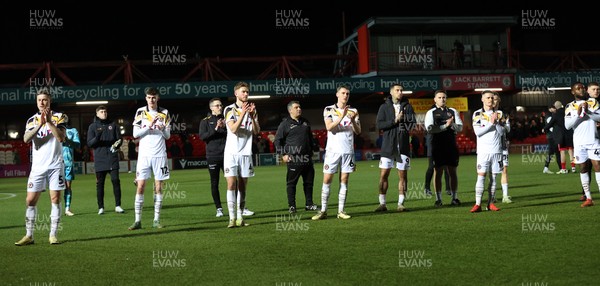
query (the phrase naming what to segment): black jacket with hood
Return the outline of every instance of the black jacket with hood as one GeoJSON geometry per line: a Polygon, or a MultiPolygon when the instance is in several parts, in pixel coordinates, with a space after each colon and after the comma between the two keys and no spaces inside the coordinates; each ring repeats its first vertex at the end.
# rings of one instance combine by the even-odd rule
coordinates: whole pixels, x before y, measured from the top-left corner
{"type": "Polygon", "coordinates": [[[117,152],[111,152],[111,147],[117,140],[122,139],[117,124],[109,118],[102,120],[96,116],[93,123],[88,127],[87,140],[88,147],[93,148],[94,154],[94,164],[96,172],[114,170],[119,170],[119,154],[118,150],[122,142],[116,146],[117,152]]]}

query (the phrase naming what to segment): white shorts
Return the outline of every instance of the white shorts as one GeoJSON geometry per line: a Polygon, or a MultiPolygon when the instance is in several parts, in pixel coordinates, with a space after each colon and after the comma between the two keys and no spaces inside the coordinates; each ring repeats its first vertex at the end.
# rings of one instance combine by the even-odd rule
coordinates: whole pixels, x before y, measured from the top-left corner
{"type": "Polygon", "coordinates": [[[482,154],[477,154],[477,173],[488,173],[490,169],[493,174],[502,173],[503,167],[503,157],[502,153],[486,153],[482,154]]]}
{"type": "Polygon", "coordinates": [[[508,150],[504,150],[503,149],[502,154],[503,167],[508,167],[509,165],[509,154],[508,150]]]}
{"type": "Polygon", "coordinates": [[[323,173],[332,174],[337,173],[338,169],[338,166],[341,166],[341,173],[351,173],[355,171],[354,154],[347,154],[327,152],[326,151],[323,168],[323,173]]]}
{"type": "Polygon", "coordinates": [[[32,170],[29,176],[27,186],[27,192],[42,192],[46,190],[46,187],[53,191],[61,191],[65,189],[64,168],[59,168],[57,169],[51,169],[47,170],[39,171],[32,170]]]}
{"type": "Polygon", "coordinates": [[[254,176],[254,170],[251,155],[229,155],[224,157],[223,165],[224,171],[224,177],[238,177],[246,178],[254,176]]]}
{"type": "Polygon", "coordinates": [[[154,180],[159,181],[166,180],[170,178],[170,173],[169,168],[167,162],[167,157],[165,156],[163,157],[139,157],[137,161],[136,170],[136,180],[146,180],[150,178],[152,173],[154,176],[154,180]]]}
{"type": "MultiPolygon", "coordinates": [[[[401,161],[397,161],[396,164],[396,168],[399,170],[410,170],[410,159],[408,156],[401,154],[401,161]]],[[[382,157],[380,158],[379,167],[381,169],[392,169],[394,160],[391,159],[386,157],[382,157]]]]}
{"type": "Polygon", "coordinates": [[[591,160],[600,161],[600,144],[598,143],[593,143],[595,144],[591,144],[579,145],[574,147],[574,151],[575,163],[579,164],[583,163],[589,159],[591,160]]]}

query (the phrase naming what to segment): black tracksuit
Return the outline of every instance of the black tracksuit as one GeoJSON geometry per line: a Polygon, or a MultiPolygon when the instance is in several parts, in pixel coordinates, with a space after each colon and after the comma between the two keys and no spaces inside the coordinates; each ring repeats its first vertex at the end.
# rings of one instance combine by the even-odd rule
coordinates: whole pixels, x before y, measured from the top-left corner
{"type": "Polygon", "coordinates": [[[215,129],[217,125],[217,121],[224,118],[223,115],[210,115],[206,117],[201,121],[199,129],[200,138],[206,143],[206,154],[211,182],[211,192],[216,209],[222,208],[218,186],[219,186],[220,170],[223,170],[224,151],[227,133],[226,128],[223,127],[215,129]]]}
{"type": "Polygon", "coordinates": [[[94,122],[89,126],[87,136],[87,145],[94,150],[94,164],[97,182],[96,183],[97,198],[98,208],[104,208],[104,188],[106,175],[110,173],[115,199],[115,206],[121,206],[121,189],[119,175],[119,152],[111,152],[110,148],[117,140],[121,139],[119,129],[116,123],[109,119],[103,120],[95,116],[94,122]]]}
{"type": "Polygon", "coordinates": [[[313,206],[313,189],[315,172],[312,159],[313,151],[318,151],[319,148],[312,134],[310,124],[305,118],[301,117],[297,120],[287,117],[280,124],[275,136],[274,144],[277,154],[290,156],[291,161],[287,163],[287,173],[286,180],[287,188],[288,206],[296,207],[296,185],[302,175],[306,206],[313,206]]]}

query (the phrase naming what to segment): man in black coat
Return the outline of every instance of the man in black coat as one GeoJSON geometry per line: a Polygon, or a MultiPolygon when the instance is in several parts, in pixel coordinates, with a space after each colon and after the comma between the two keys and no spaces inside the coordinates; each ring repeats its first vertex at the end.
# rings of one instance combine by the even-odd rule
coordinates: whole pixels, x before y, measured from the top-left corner
{"type": "Polygon", "coordinates": [[[399,197],[397,210],[401,212],[406,209],[403,204],[407,189],[407,172],[410,168],[410,147],[409,143],[410,131],[416,127],[416,117],[412,105],[408,102],[407,98],[403,98],[403,86],[399,84],[395,84],[390,87],[390,95],[380,107],[377,114],[377,128],[383,131],[383,140],[381,148],[381,157],[379,165],[380,169],[379,192],[379,205],[375,211],[378,212],[387,211],[386,200],[386,195],[388,187],[388,178],[395,160],[398,171],[399,181],[398,187],[399,189],[399,197]]]}
{"type": "Polygon", "coordinates": [[[107,108],[102,105],[96,108],[96,116],[93,123],[89,126],[87,134],[87,145],[94,150],[94,164],[97,182],[96,181],[97,201],[99,210],[98,213],[100,215],[104,213],[104,187],[106,175],[110,173],[115,199],[115,212],[120,213],[125,213],[121,206],[121,191],[119,175],[119,149],[122,143],[121,136],[117,124],[108,118],[107,108]]]}

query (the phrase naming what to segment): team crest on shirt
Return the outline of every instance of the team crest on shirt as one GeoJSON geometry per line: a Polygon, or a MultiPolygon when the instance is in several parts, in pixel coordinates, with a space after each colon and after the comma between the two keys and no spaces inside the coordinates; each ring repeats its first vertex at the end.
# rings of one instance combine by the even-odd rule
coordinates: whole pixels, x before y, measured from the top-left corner
{"type": "Polygon", "coordinates": [[[113,126],[112,128],[112,125],[109,125],[108,128],[110,130],[112,130],[113,126]]]}

